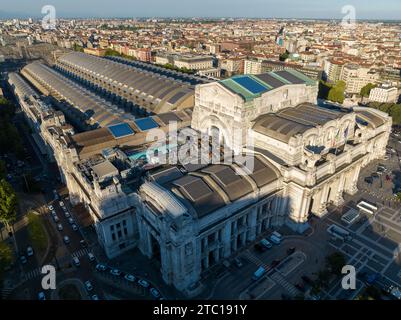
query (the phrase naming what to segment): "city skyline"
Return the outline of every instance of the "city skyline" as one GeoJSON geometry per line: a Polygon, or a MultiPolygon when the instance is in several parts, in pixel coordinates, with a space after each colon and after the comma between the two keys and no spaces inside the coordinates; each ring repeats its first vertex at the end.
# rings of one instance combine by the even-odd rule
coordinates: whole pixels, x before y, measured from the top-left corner
{"type": "Polygon", "coordinates": [[[144,4],[139,4],[124,0],[118,0],[111,3],[104,2],[100,4],[92,0],[87,1],[83,4],[75,0],[71,1],[58,0],[51,3],[44,1],[33,2],[22,0],[17,3],[3,4],[0,13],[0,18],[4,19],[11,18],[37,18],[43,16],[40,9],[46,5],[53,5],[56,9],[57,16],[61,18],[137,18],[145,17],[165,18],[190,18],[194,17],[213,18],[265,18],[302,19],[342,19],[344,15],[341,10],[345,6],[350,5],[355,7],[357,20],[395,20],[399,19],[401,9],[397,0],[383,0],[378,9],[374,1],[363,1],[359,0],[349,1],[342,0],[330,5],[314,0],[305,1],[301,3],[293,0],[251,0],[246,3],[242,3],[222,0],[217,3],[207,0],[200,2],[176,0],[167,1],[151,0],[144,4]]]}

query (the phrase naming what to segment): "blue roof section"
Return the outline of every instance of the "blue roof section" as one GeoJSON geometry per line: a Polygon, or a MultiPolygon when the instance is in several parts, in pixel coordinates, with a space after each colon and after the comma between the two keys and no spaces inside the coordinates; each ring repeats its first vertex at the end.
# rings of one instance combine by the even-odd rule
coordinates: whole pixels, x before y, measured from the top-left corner
{"type": "Polygon", "coordinates": [[[270,88],[264,86],[259,82],[258,82],[249,76],[239,76],[241,77],[236,77],[231,79],[240,85],[253,94],[258,94],[262,92],[266,91],[270,88]]]}
{"type": "Polygon", "coordinates": [[[272,90],[285,85],[297,84],[314,85],[317,83],[300,72],[292,69],[288,69],[280,71],[274,71],[258,75],[243,75],[235,76],[220,81],[218,82],[230,90],[239,95],[246,101],[250,101],[258,97],[265,92],[272,90]]]}
{"type": "Polygon", "coordinates": [[[126,123],[119,123],[119,124],[108,126],[108,128],[115,138],[119,138],[133,134],[134,134],[134,130],[126,123]]]}
{"type": "Polygon", "coordinates": [[[144,131],[149,130],[154,128],[158,128],[159,126],[153,118],[149,117],[147,118],[145,118],[134,120],[135,123],[141,131],[144,131]]]}

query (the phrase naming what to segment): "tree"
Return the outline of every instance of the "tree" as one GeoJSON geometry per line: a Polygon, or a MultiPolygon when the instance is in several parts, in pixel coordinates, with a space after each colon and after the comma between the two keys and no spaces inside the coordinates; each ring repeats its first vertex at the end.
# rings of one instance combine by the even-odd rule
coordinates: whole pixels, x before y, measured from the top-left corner
{"type": "Polygon", "coordinates": [[[1,222],[8,226],[15,221],[16,217],[17,203],[18,203],[16,194],[11,185],[3,178],[0,182],[0,222],[1,222]]]}
{"type": "Polygon", "coordinates": [[[0,179],[5,179],[7,174],[6,163],[2,160],[0,160],[0,179]]]}
{"type": "Polygon", "coordinates": [[[5,242],[0,242],[0,275],[1,275],[5,268],[10,265],[13,261],[13,255],[12,248],[5,242]]]}
{"type": "Polygon", "coordinates": [[[283,62],[284,61],[287,59],[288,59],[289,55],[289,53],[286,49],[286,52],[281,54],[280,53],[279,60],[283,62]]]}
{"type": "Polygon", "coordinates": [[[341,271],[344,265],[346,265],[346,259],[344,255],[340,252],[336,252],[326,257],[326,263],[327,265],[330,269],[332,273],[336,275],[340,275],[341,273],[341,271]]]}
{"type": "Polygon", "coordinates": [[[368,97],[369,95],[371,90],[377,86],[371,83],[369,83],[363,87],[360,92],[360,95],[363,97],[368,97]]]}

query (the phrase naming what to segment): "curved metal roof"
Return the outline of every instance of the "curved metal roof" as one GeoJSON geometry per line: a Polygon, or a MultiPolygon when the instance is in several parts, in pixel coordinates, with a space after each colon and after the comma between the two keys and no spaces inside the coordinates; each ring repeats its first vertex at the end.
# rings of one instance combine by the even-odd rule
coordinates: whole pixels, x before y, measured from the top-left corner
{"type": "Polygon", "coordinates": [[[112,124],[126,121],[128,119],[133,119],[133,116],[125,113],[116,106],[108,102],[80,86],[44,64],[35,62],[24,67],[22,71],[26,72],[38,81],[49,90],[52,96],[59,100],[64,100],[66,101],[83,113],[89,118],[91,118],[102,127],[112,124]]]}
{"type": "MultiPolygon", "coordinates": [[[[169,78],[156,72],[153,72],[151,68],[143,69],[130,65],[78,52],[71,52],[59,58],[57,64],[60,67],[67,66],[89,75],[94,75],[98,78],[105,79],[110,82],[115,83],[120,87],[133,88],[133,91],[138,90],[140,95],[144,95],[145,101],[152,102],[153,106],[147,105],[143,106],[155,113],[179,109],[184,101],[188,98],[194,96],[194,87],[181,81],[169,78]],[[170,100],[170,98],[177,95],[181,98],[170,100]],[[168,91],[165,89],[169,87],[168,91]]],[[[132,97],[132,101],[141,106],[141,101],[137,101],[137,97],[132,97]]]]}
{"type": "Polygon", "coordinates": [[[297,134],[301,134],[311,128],[327,123],[327,122],[341,117],[346,114],[346,111],[325,109],[316,105],[306,103],[295,106],[297,107],[286,108],[274,114],[267,114],[259,116],[254,122],[253,130],[257,132],[271,137],[286,143],[288,143],[291,137],[295,136],[297,134]]]}

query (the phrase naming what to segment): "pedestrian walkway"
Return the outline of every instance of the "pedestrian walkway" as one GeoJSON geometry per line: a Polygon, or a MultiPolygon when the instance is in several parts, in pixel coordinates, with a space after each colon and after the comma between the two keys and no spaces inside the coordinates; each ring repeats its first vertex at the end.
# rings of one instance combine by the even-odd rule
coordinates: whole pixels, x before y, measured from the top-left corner
{"type": "Polygon", "coordinates": [[[263,266],[267,271],[269,268],[269,266],[261,260],[258,258],[248,250],[246,250],[245,252],[244,250],[243,256],[250,261],[259,267],[263,266]]]}
{"type": "Polygon", "coordinates": [[[23,274],[24,281],[30,280],[35,278],[41,275],[41,268],[39,267],[23,274]]]}
{"type": "Polygon", "coordinates": [[[14,289],[8,288],[3,288],[0,292],[1,301],[2,300],[6,300],[10,295],[13,290],[14,289]]]}
{"type": "Polygon", "coordinates": [[[299,292],[297,288],[285,279],[279,272],[276,272],[269,276],[270,280],[271,279],[275,282],[280,286],[284,288],[289,294],[293,296],[297,296],[299,292]]]}
{"type": "Polygon", "coordinates": [[[89,250],[86,248],[82,248],[84,249],[81,249],[71,254],[71,256],[74,258],[75,257],[79,258],[83,256],[88,254],[89,250]]]}

